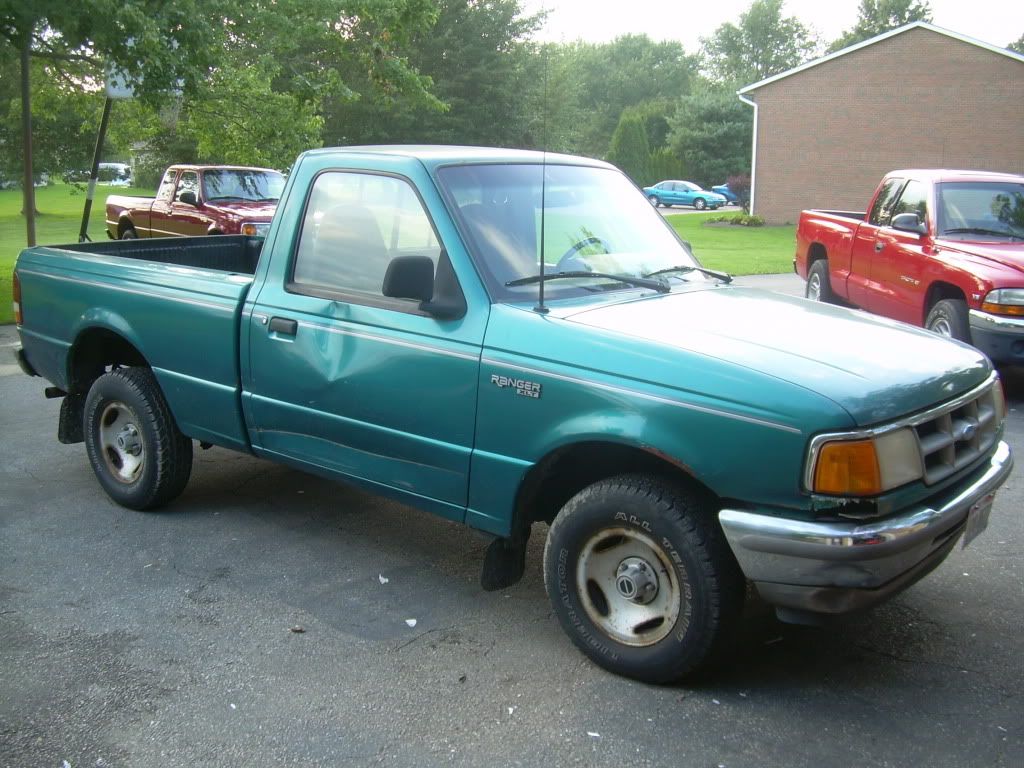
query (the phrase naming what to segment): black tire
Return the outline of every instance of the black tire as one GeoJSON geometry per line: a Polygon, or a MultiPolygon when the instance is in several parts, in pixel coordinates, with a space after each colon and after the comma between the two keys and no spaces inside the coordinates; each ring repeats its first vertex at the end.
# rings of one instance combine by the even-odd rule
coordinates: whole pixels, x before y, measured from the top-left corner
{"type": "Polygon", "coordinates": [[[928,313],[925,325],[927,329],[944,336],[971,344],[968,307],[963,299],[944,299],[937,302],[928,313]]]}
{"type": "Polygon", "coordinates": [[[745,581],[714,516],[714,508],[697,493],[650,477],[625,475],[594,483],[569,500],[552,523],[545,546],[544,569],[546,589],[558,619],[576,646],[598,665],[618,674],[652,683],[667,683],[708,670],[728,647],[742,611],[745,581]],[[643,579],[633,581],[629,568],[641,568],[643,579]],[[645,594],[649,603],[641,604],[635,596],[645,594]],[[632,590],[635,598],[625,597],[632,590]]]}
{"type": "Polygon", "coordinates": [[[192,441],[179,431],[152,371],[145,367],[118,368],[102,375],[94,382],[86,398],[84,422],[85,443],[90,462],[100,484],[109,496],[120,505],[137,510],[152,510],[178,497],[188,483],[192,465],[192,441]]]}
{"type": "Polygon", "coordinates": [[[695,209],[700,211],[706,209],[707,205],[706,201],[702,198],[695,199],[693,204],[695,209]]]}
{"type": "Polygon", "coordinates": [[[648,196],[649,202],[656,208],[660,206],[661,204],[657,196],[653,194],[648,196]]]}
{"type": "Polygon", "coordinates": [[[127,226],[122,232],[119,239],[124,240],[137,239],[137,235],[136,230],[131,226],[127,226]]]}
{"type": "Polygon", "coordinates": [[[836,298],[831,288],[827,259],[821,258],[813,262],[808,272],[807,282],[805,288],[805,298],[831,304],[837,303],[836,298]]]}

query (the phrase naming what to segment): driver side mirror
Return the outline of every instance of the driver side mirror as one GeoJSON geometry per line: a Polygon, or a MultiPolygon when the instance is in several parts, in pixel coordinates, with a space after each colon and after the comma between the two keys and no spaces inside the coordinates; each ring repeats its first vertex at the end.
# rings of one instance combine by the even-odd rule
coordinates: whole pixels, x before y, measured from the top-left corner
{"type": "Polygon", "coordinates": [[[399,256],[392,259],[388,266],[382,285],[382,293],[385,297],[418,300],[421,310],[438,319],[457,319],[465,316],[466,304],[446,251],[442,250],[438,259],[436,289],[437,294],[435,298],[435,273],[433,260],[426,256],[420,255],[399,256]]]}
{"type": "Polygon", "coordinates": [[[891,224],[892,228],[898,230],[923,235],[927,235],[927,225],[919,219],[918,213],[902,213],[893,217],[891,224]]]}
{"type": "Polygon", "coordinates": [[[185,191],[180,194],[179,198],[179,202],[198,207],[199,204],[196,193],[192,191],[185,191]]]}

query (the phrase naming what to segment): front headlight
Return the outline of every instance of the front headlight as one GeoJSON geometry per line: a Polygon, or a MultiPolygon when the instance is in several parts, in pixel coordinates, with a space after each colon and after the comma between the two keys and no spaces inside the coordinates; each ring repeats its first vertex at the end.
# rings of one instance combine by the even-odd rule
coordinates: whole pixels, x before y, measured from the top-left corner
{"type": "Polygon", "coordinates": [[[268,222],[244,222],[241,226],[240,231],[242,235],[256,236],[265,237],[269,229],[270,223],[268,222]]]}
{"type": "Polygon", "coordinates": [[[870,496],[880,494],[923,477],[923,468],[916,434],[909,428],[901,428],[877,436],[855,439],[840,438],[830,439],[826,436],[812,445],[809,461],[812,468],[808,475],[808,489],[815,493],[840,496],[870,496]]]}
{"type": "Polygon", "coordinates": [[[1024,288],[1000,288],[988,293],[982,305],[983,311],[994,314],[1013,316],[1024,316],[1024,288]]]}

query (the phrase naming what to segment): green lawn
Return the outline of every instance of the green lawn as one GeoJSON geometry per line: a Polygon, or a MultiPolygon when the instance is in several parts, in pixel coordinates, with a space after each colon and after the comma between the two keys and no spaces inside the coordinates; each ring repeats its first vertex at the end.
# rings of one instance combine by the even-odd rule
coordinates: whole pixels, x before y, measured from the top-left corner
{"type": "MultiPolygon", "coordinates": [[[[36,188],[36,207],[39,213],[36,219],[36,239],[38,244],[61,244],[77,242],[85,198],[84,188],[59,183],[51,186],[36,188]]],[[[0,190],[0,324],[13,323],[13,312],[11,304],[11,276],[16,257],[26,245],[26,231],[24,219],[21,214],[23,192],[19,189],[0,190]]],[[[89,235],[93,240],[105,239],[105,199],[108,194],[153,195],[153,190],[138,189],[100,185],[97,189],[90,218],[89,235]]]]}
{"type": "Polygon", "coordinates": [[[749,227],[726,225],[705,226],[702,222],[715,213],[668,215],[667,220],[683,239],[691,243],[694,253],[705,266],[737,275],[787,273],[792,271],[792,263],[795,253],[795,229],[794,225],[780,226],[749,227]]]}

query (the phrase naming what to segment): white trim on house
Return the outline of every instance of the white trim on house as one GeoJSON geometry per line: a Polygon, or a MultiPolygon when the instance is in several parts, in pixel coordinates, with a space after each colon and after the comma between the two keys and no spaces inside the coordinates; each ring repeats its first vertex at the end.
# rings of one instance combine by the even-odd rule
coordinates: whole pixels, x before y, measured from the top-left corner
{"type": "Polygon", "coordinates": [[[1024,55],[970,37],[926,22],[914,22],[853,45],[817,59],[812,60],[794,68],[744,87],[736,93],[741,96],[769,84],[856,51],[884,40],[917,28],[925,29],[984,49],[994,53],[1003,55],[1024,64],[1024,55]]]}
{"type": "Polygon", "coordinates": [[[758,127],[758,106],[757,102],[745,97],[741,93],[737,93],[739,99],[744,103],[753,107],[754,111],[753,116],[752,144],[751,161],[751,182],[750,189],[749,214],[755,215],[756,172],[757,167],[758,127]]]}

